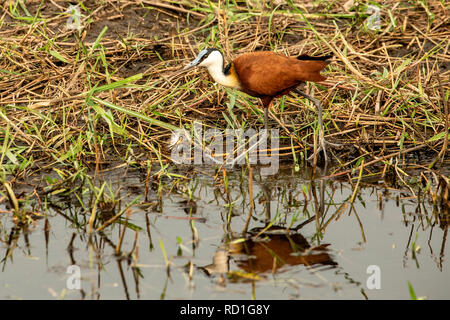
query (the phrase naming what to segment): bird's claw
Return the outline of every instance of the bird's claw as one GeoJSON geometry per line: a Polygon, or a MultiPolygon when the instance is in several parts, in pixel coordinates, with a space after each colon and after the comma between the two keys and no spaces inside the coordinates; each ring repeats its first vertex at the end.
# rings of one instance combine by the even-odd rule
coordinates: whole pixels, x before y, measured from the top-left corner
{"type": "Polygon", "coordinates": [[[326,140],[324,140],[324,142],[325,144],[330,146],[334,148],[342,148],[343,146],[342,144],[332,143],[326,140]]]}
{"type": "MultiPolygon", "coordinates": [[[[344,145],[329,142],[322,137],[320,137],[319,140],[319,145],[317,149],[312,155],[307,158],[308,161],[313,161],[316,155],[323,151],[324,157],[324,161],[327,162],[328,162],[328,160],[326,150],[326,145],[328,145],[331,147],[335,148],[339,148],[343,146],[344,145]]],[[[315,146],[308,143],[305,143],[311,147],[313,147],[315,146]]]]}

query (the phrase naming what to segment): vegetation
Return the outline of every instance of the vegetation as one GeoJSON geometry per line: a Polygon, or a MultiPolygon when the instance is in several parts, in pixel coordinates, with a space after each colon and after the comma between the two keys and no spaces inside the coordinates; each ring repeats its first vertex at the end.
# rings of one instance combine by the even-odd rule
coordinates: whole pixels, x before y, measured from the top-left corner
{"type": "MultiPolygon", "coordinates": [[[[164,0],[120,1],[106,0],[78,1],[80,17],[63,1],[40,1],[8,0],[0,5],[0,204],[8,202],[8,211],[21,223],[30,222],[46,210],[48,196],[73,197],[83,209],[84,217],[71,220],[76,228],[84,228],[89,234],[102,233],[106,228],[119,222],[138,232],[139,228],[128,221],[131,206],[138,204],[158,210],[159,203],[147,201],[152,191],[160,200],[162,193],[176,190],[186,195],[187,206],[192,212],[190,182],[196,172],[184,167],[180,170],[171,162],[169,145],[173,131],[182,128],[190,130],[197,119],[207,128],[263,128],[263,113],[257,100],[244,94],[214,85],[205,70],[198,69],[183,73],[182,68],[204,47],[220,48],[228,61],[241,53],[259,50],[270,50],[293,56],[302,54],[317,55],[333,54],[332,61],[324,73],[328,78],[321,84],[305,84],[306,91],[320,100],[323,106],[326,140],[344,145],[341,149],[332,149],[333,167],[325,178],[348,179],[354,189],[351,195],[317,230],[324,231],[328,223],[353,205],[363,181],[383,179],[407,189],[420,202],[423,193],[443,209],[442,221],[448,221],[450,182],[448,178],[448,102],[450,94],[450,65],[448,16],[449,2],[444,0],[376,1],[237,1],[178,1],[164,0]],[[125,167],[139,168],[144,174],[145,195],[140,199],[130,199],[116,211],[120,199],[116,190],[101,178],[102,173],[125,167]],[[45,177],[26,195],[17,191],[22,183],[37,177],[45,177]],[[371,5],[379,8],[380,26],[376,24],[376,9],[369,9],[371,5]],[[90,190],[87,199],[83,197],[82,188],[90,190]],[[105,218],[100,213],[115,213],[105,218]]],[[[280,129],[280,155],[284,166],[298,170],[310,153],[317,128],[316,110],[308,100],[292,94],[278,100],[271,110],[272,125],[280,129]]],[[[227,170],[218,166],[213,177],[217,187],[223,188],[231,220],[234,202],[229,198],[227,170]]],[[[243,166],[241,180],[249,176],[248,193],[253,204],[251,166],[243,166]]],[[[122,228],[115,251],[119,256],[126,228],[122,228]]],[[[160,241],[166,267],[170,267],[164,244],[160,241]]],[[[410,285],[411,297],[416,297],[410,285]]]]}

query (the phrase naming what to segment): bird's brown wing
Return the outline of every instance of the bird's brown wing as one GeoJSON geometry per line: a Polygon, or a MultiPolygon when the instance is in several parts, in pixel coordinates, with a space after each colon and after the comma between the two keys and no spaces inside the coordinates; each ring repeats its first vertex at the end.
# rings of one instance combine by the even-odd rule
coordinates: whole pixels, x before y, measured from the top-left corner
{"type": "Polygon", "coordinates": [[[322,81],[326,78],[320,75],[320,71],[326,66],[326,62],[322,61],[309,61],[300,60],[271,52],[254,52],[241,55],[234,60],[233,63],[241,83],[242,91],[254,96],[262,97],[263,96],[276,96],[296,86],[305,81],[322,81]]]}

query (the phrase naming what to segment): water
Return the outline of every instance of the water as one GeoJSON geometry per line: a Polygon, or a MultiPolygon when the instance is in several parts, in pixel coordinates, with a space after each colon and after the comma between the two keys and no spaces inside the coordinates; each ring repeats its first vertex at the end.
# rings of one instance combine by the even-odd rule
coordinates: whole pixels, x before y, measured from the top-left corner
{"type": "Polygon", "coordinates": [[[238,170],[227,173],[228,187],[220,183],[221,173],[214,182],[214,171],[199,169],[192,180],[161,179],[161,184],[151,178],[148,199],[144,200],[146,175],[138,170],[118,170],[102,173],[102,179],[107,182],[103,193],[120,200],[112,211],[98,205],[96,228],[130,204],[131,213],[121,247],[123,253],[119,258],[114,254],[121,235],[126,214],[122,215],[121,223],[114,223],[89,237],[89,218],[93,208],[88,205],[93,192],[86,184],[76,192],[79,197],[40,194],[41,208],[32,192],[35,185],[45,185],[45,177],[58,178],[53,172],[28,182],[14,192],[28,199],[28,209],[39,213],[32,223],[16,223],[6,205],[6,199],[0,203],[0,254],[1,260],[0,299],[9,299],[272,299],[410,299],[409,281],[418,297],[432,299],[448,299],[450,272],[445,258],[449,250],[446,242],[448,226],[440,208],[434,207],[428,196],[418,194],[420,201],[407,189],[395,189],[382,181],[361,182],[352,207],[348,202],[355,190],[349,182],[326,179],[312,179],[308,170],[298,173],[286,169],[276,176],[260,177],[256,168],[253,173],[253,192],[254,206],[245,239],[243,235],[250,209],[249,200],[248,173],[238,170]],[[67,269],[72,264],[80,268],[81,289],[70,289],[76,282],[67,269]],[[157,191],[163,185],[167,190],[159,197],[157,191]]]}

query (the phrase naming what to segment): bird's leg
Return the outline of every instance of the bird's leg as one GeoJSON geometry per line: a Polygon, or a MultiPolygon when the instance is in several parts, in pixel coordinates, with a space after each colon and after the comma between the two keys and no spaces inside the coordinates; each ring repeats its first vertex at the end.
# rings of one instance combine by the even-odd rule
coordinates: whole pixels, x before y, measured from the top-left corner
{"type": "Polygon", "coordinates": [[[265,107],[264,108],[264,124],[266,132],[267,134],[268,132],[268,110],[269,106],[265,107]]]}
{"type": "Polygon", "coordinates": [[[264,124],[266,131],[267,135],[268,133],[268,123],[269,109],[271,106],[272,101],[273,97],[270,97],[266,96],[261,98],[262,105],[264,109],[264,124]]]}
{"type": "Polygon", "coordinates": [[[317,99],[312,97],[297,89],[294,91],[296,92],[303,97],[308,99],[309,100],[316,106],[318,115],[319,133],[319,147],[315,152],[315,153],[308,158],[309,161],[313,159],[315,155],[321,151],[322,150],[324,154],[324,159],[326,163],[328,161],[326,151],[326,146],[327,144],[335,147],[339,147],[339,145],[337,144],[333,144],[325,140],[324,135],[324,131],[322,113],[322,106],[321,102],[317,99]]]}

